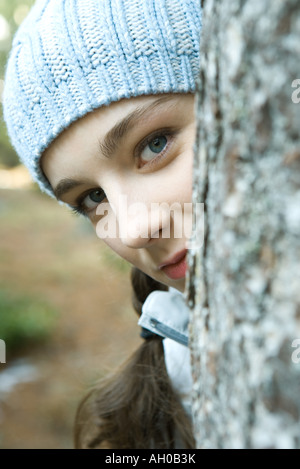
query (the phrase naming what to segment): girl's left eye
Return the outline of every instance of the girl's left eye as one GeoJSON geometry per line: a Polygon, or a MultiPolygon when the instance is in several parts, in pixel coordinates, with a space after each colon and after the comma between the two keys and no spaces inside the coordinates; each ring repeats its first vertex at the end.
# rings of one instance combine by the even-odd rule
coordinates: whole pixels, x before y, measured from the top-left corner
{"type": "Polygon", "coordinates": [[[166,146],[168,142],[168,140],[166,136],[158,136],[154,138],[149,142],[141,153],[141,159],[145,161],[150,161],[160,153],[163,151],[166,146]]]}
{"type": "Polygon", "coordinates": [[[139,167],[145,166],[158,158],[162,157],[169,149],[170,145],[174,132],[170,131],[166,132],[162,131],[158,134],[154,135],[150,135],[139,144],[136,149],[135,154],[139,163],[139,167]]]}

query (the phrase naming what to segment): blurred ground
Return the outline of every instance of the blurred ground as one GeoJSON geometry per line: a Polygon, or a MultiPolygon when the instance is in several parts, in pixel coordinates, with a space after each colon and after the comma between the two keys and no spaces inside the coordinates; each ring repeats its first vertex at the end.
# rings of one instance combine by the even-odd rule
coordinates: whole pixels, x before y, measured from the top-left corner
{"type": "Polygon", "coordinates": [[[0,287],[26,294],[44,298],[59,311],[55,330],[50,340],[40,345],[28,346],[15,356],[7,349],[6,364],[0,364],[0,377],[15,365],[24,363],[23,372],[31,368],[35,371],[29,382],[20,382],[8,392],[0,392],[0,447],[14,449],[73,448],[72,434],[74,415],[79,402],[94,381],[119,364],[137,347],[140,341],[136,315],[131,307],[130,296],[129,270],[125,263],[117,260],[99,240],[90,227],[88,221],[74,216],[56,202],[35,190],[1,190],[0,196],[0,287]]]}

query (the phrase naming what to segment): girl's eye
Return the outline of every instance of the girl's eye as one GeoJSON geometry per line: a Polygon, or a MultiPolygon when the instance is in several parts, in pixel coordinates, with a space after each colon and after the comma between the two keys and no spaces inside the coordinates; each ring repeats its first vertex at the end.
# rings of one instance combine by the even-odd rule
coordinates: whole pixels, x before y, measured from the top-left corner
{"type": "Polygon", "coordinates": [[[168,139],[167,136],[163,135],[159,135],[151,139],[150,141],[146,142],[146,143],[144,147],[140,153],[140,159],[146,163],[152,160],[165,149],[168,143],[168,139]]]}
{"type": "Polygon", "coordinates": [[[90,191],[86,197],[82,200],[81,205],[88,210],[94,208],[106,198],[105,194],[102,189],[97,189],[90,191]]]}
{"type": "Polygon", "coordinates": [[[78,201],[77,202],[76,206],[72,206],[73,211],[76,213],[83,214],[81,215],[86,215],[94,209],[101,203],[106,199],[106,195],[102,189],[98,188],[99,189],[94,189],[90,191],[86,194],[80,197],[78,201]]]}
{"type": "Polygon", "coordinates": [[[138,168],[143,168],[141,167],[146,166],[150,169],[154,164],[153,169],[155,169],[161,166],[156,166],[160,161],[165,159],[170,152],[171,155],[174,154],[173,148],[175,151],[177,138],[180,132],[180,129],[173,127],[167,127],[158,130],[145,137],[136,147],[134,150],[134,156],[136,160],[138,168]]]}

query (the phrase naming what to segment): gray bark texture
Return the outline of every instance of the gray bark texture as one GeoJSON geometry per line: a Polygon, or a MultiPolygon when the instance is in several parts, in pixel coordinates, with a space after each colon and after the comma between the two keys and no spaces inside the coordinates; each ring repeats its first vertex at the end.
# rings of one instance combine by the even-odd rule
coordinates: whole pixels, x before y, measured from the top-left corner
{"type": "Polygon", "coordinates": [[[203,28],[201,42],[201,69],[197,97],[198,123],[194,172],[193,201],[205,203],[204,242],[200,231],[197,227],[188,258],[190,269],[186,290],[187,299],[191,309],[190,333],[193,379],[193,413],[197,448],[292,448],[300,448],[300,339],[300,297],[300,105],[294,80],[300,79],[300,0],[203,0],[203,28]]]}

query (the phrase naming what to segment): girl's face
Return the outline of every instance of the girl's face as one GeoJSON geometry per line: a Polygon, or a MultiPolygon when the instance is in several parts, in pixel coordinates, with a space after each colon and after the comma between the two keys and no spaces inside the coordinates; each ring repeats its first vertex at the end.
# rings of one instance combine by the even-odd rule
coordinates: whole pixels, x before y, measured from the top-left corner
{"type": "Polygon", "coordinates": [[[70,205],[78,212],[82,213],[90,219],[99,237],[119,255],[153,278],[162,283],[184,292],[186,265],[185,260],[189,229],[184,223],[190,227],[191,212],[183,209],[191,204],[193,148],[195,135],[194,98],[192,94],[168,94],[124,99],[87,115],[73,124],[56,139],[42,156],[42,168],[52,187],[57,198],[70,205]],[[183,226],[180,222],[179,212],[183,222],[183,226]]]}

